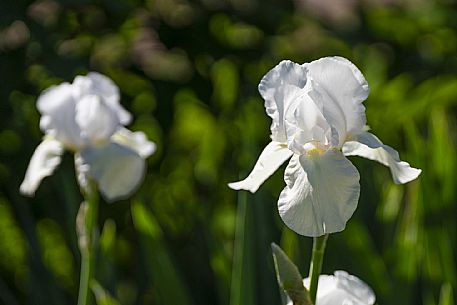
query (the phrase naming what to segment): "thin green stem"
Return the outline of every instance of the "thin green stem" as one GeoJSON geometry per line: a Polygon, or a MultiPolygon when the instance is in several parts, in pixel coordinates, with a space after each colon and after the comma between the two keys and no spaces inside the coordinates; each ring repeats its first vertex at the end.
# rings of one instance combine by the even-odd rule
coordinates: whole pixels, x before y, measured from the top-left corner
{"type": "Polygon", "coordinates": [[[94,184],[91,184],[90,188],[85,194],[85,200],[78,215],[77,224],[77,229],[79,237],[79,244],[81,255],[81,265],[80,282],[78,298],[78,305],[87,305],[91,303],[90,300],[89,286],[93,273],[93,266],[95,255],[97,239],[97,228],[96,224],[98,215],[98,200],[99,202],[98,192],[94,184]]]}
{"type": "Polygon", "coordinates": [[[313,243],[312,256],[309,273],[310,283],[309,289],[312,302],[316,305],[316,298],[318,286],[318,282],[319,276],[321,272],[326,243],[328,236],[328,234],[322,236],[313,238],[313,243]]]}

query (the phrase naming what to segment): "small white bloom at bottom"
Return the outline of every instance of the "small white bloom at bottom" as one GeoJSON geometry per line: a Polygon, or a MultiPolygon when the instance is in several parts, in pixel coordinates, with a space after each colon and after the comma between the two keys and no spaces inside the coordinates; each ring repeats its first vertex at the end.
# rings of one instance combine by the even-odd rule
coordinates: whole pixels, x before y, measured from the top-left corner
{"type": "MultiPolygon", "coordinates": [[[[317,293],[316,305],[373,305],[376,300],[374,292],[368,285],[358,278],[344,271],[335,271],[333,275],[320,275],[317,293]]],[[[303,281],[305,287],[309,289],[310,279],[306,277],[303,281]]],[[[289,301],[288,305],[292,305],[292,301],[289,301]]]]}

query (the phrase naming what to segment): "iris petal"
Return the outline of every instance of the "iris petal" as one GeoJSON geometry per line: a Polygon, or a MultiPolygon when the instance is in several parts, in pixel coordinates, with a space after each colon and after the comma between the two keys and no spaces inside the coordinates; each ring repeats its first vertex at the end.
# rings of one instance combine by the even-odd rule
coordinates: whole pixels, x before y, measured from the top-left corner
{"type": "Polygon", "coordinates": [[[343,156],[341,152],[334,150],[330,150],[321,155],[310,157],[294,155],[286,169],[285,178],[286,186],[280,195],[278,202],[279,214],[286,225],[294,231],[301,235],[314,237],[341,231],[345,228],[346,223],[356,209],[360,192],[359,173],[350,161],[343,156]]]}
{"type": "Polygon", "coordinates": [[[61,161],[61,156],[63,152],[63,146],[59,141],[48,139],[44,139],[36,149],[31,159],[25,175],[25,177],[20,187],[20,192],[25,195],[32,196],[40,184],[42,179],[52,174],[61,161]]]}
{"type": "Polygon", "coordinates": [[[285,161],[291,157],[293,153],[283,144],[278,142],[273,141],[268,144],[262,152],[259,158],[250,174],[244,180],[237,182],[229,183],[228,186],[235,190],[241,190],[239,189],[247,190],[253,193],[257,191],[261,184],[277,170],[285,161]]]}
{"type": "Polygon", "coordinates": [[[74,81],[73,84],[75,88],[76,96],[78,98],[82,98],[86,95],[96,95],[102,97],[109,107],[113,109],[116,113],[120,122],[124,125],[130,124],[132,118],[131,114],[126,110],[122,106],[119,102],[120,98],[119,89],[111,79],[99,73],[95,72],[91,72],[84,76],[77,76],[74,81]]]}
{"type": "Polygon", "coordinates": [[[142,158],[146,158],[156,151],[156,146],[154,142],[149,141],[144,133],[139,131],[133,132],[125,128],[121,128],[113,135],[112,140],[117,143],[128,147],[136,151],[142,158]]]}
{"type": "Polygon", "coordinates": [[[77,102],[74,98],[74,91],[72,85],[64,82],[63,84],[49,88],[41,94],[37,101],[37,107],[42,115],[40,122],[41,129],[47,134],[60,141],[70,148],[76,149],[82,145],[83,141],[81,137],[81,131],[75,119],[77,102]]]}
{"type": "Polygon", "coordinates": [[[134,192],[142,180],[145,172],[145,161],[136,151],[128,147],[114,143],[109,143],[104,145],[90,146],[80,152],[80,159],[77,163],[79,167],[78,172],[96,181],[100,191],[107,201],[113,201],[126,198],[134,192]]]}
{"type": "Polygon", "coordinates": [[[267,114],[272,118],[271,133],[272,131],[272,140],[275,141],[285,143],[287,139],[286,136],[284,124],[284,115],[291,103],[298,95],[302,94],[302,90],[306,84],[307,78],[306,80],[307,69],[300,65],[290,61],[284,60],[268,72],[262,79],[258,87],[260,93],[265,101],[265,106],[267,114]]]}
{"type": "Polygon", "coordinates": [[[285,115],[285,125],[288,147],[297,154],[303,154],[307,153],[304,149],[305,144],[309,142],[318,142],[323,146],[329,147],[337,143],[333,143],[332,138],[332,127],[324,116],[322,107],[312,99],[309,94],[312,89],[311,87],[313,82],[310,81],[305,87],[306,92],[294,99],[285,115]]]}
{"type": "MultiPolygon", "coordinates": [[[[329,118],[333,117],[334,122],[330,123],[337,128],[342,125],[341,118],[338,112],[343,113],[345,129],[344,137],[340,139],[344,139],[346,134],[357,134],[365,127],[366,123],[365,108],[362,103],[369,96],[369,87],[363,75],[358,68],[347,59],[340,57],[325,57],[305,65],[309,70],[309,77],[318,84],[317,90],[320,94],[324,103],[324,116],[327,112],[329,118]]],[[[342,130],[338,130],[339,134],[343,134],[342,130]]],[[[344,144],[340,141],[340,145],[344,144]]]]}
{"type": "Polygon", "coordinates": [[[75,118],[80,128],[82,137],[92,143],[107,141],[114,133],[121,126],[117,115],[115,111],[107,106],[105,102],[99,96],[93,95],[86,95],[76,104],[76,114],[75,118]]]}
{"type": "Polygon", "coordinates": [[[349,141],[344,144],[342,151],[347,156],[359,156],[379,162],[384,165],[389,166],[393,180],[397,184],[403,184],[411,181],[417,178],[420,174],[422,170],[411,167],[409,163],[400,160],[398,152],[390,146],[384,144],[374,135],[367,132],[363,132],[356,137],[354,141],[349,141]]]}
{"type": "MultiPolygon", "coordinates": [[[[373,305],[376,300],[375,294],[369,286],[361,280],[355,276],[351,275],[344,271],[335,271],[334,275],[320,275],[319,279],[316,305],[344,305],[348,304],[359,305],[373,305]]],[[[309,287],[310,278],[305,278],[303,281],[305,287],[309,287]]]]}

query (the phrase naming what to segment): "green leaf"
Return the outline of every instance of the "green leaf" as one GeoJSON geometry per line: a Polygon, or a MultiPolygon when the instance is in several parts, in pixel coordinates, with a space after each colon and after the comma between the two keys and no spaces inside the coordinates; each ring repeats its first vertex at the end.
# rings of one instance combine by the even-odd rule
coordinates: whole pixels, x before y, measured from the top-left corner
{"type": "Polygon", "coordinates": [[[453,292],[452,287],[450,283],[446,283],[441,286],[440,296],[439,305],[450,305],[454,304],[453,296],[453,292]]]}
{"type": "Polygon", "coordinates": [[[143,202],[139,201],[134,201],[131,206],[132,218],[134,226],[141,237],[140,241],[144,252],[145,263],[145,267],[157,293],[157,300],[153,303],[172,305],[192,305],[191,296],[180,272],[175,263],[174,259],[167,246],[166,241],[163,237],[163,233],[159,224],[156,219],[154,214],[150,212],[143,202]]]}
{"type": "Polygon", "coordinates": [[[234,244],[234,248],[232,272],[230,299],[230,305],[250,305],[257,304],[255,273],[254,267],[255,263],[254,238],[253,233],[253,224],[252,220],[253,214],[253,207],[252,203],[247,201],[247,193],[240,193],[238,196],[238,206],[236,218],[236,228],[234,244]]]}
{"type": "Polygon", "coordinates": [[[297,267],[287,256],[281,249],[280,247],[273,243],[272,242],[272,246],[273,256],[277,278],[279,284],[284,290],[288,296],[292,301],[294,305],[312,305],[308,290],[304,287],[302,277],[297,267]]]}
{"type": "Polygon", "coordinates": [[[120,305],[120,303],[105,290],[96,280],[92,280],[91,283],[91,288],[95,296],[96,301],[97,305],[120,305]]]}

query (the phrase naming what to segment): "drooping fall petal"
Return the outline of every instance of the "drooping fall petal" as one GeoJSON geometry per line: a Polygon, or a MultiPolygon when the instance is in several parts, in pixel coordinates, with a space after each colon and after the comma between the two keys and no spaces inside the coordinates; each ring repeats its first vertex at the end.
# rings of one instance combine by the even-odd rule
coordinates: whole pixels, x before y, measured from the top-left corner
{"type": "Polygon", "coordinates": [[[243,180],[238,182],[228,183],[229,187],[235,190],[241,190],[239,189],[247,190],[253,193],[256,192],[260,185],[269,177],[288,159],[292,156],[293,152],[289,150],[285,144],[273,141],[272,140],[265,148],[262,152],[259,158],[250,174],[243,180]]]}
{"type": "Polygon", "coordinates": [[[50,176],[61,161],[61,156],[63,152],[63,145],[58,141],[50,139],[44,139],[35,150],[28,167],[23,181],[20,187],[20,192],[25,195],[31,196],[34,195],[43,178],[50,176]]]}
{"type": "Polygon", "coordinates": [[[322,155],[309,157],[294,155],[285,171],[285,178],[286,186],[280,195],[278,202],[279,214],[286,225],[294,231],[301,235],[314,237],[341,231],[345,228],[346,223],[356,209],[360,192],[359,173],[349,160],[344,157],[340,151],[330,150],[322,155]]]}
{"type": "Polygon", "coordinates": [[[367,132],[363,132],[356,137],[353,141],[349,141],[344,144],[342,151],[347,156],[360,156],[372,160],[380,162],[380,163],[389,167],[393,178],[394,182],[398,184],[403,184],[411,181],[417,178],[420,174],[422,170],[411,167],[409,163],[400,160],[398,152],[390,146],[384,144],[374,135],[367,132]]]}
{"type": "Polygon", "coordinates": [[[143,178],[146,166],[145,161],[136,151],[128,147],[115,143],[109,143],[104,145],[90,146],[80,152],[79,159],[76,163],[78,167],[78,173],[82,174],[96,181],[100,191],[107,201],[112,201],[122,199],[127,197],[136,190],[143,178]]]}

